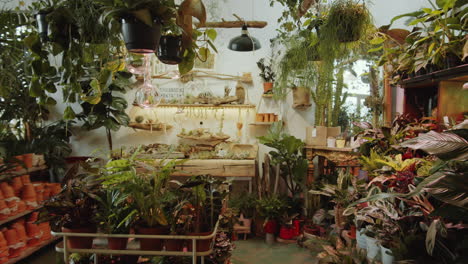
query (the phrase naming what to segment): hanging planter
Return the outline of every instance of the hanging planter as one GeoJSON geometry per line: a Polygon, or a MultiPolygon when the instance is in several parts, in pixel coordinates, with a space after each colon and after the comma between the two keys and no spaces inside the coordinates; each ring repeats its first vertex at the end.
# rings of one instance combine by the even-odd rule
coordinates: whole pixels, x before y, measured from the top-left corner
{"type": "Polygon", "coordinates": [[[142,22],[136,18],[132,17],[122,18],[122,32],[127,50],[134,53],[153,53],[158,49],[159,42],[161,35],[161,22],[155,17],[153,21],[152,26],[142,22]]]}
{"type": "Polygon", "coordinates": [[[333,2],[331,7],[325,24],[323,28],[324,30],[321,36],[325,36],[325,38],[330,38],[330,41],[337,41],[343,43],[354,42],[359,40],[365,33],[367,29],[371,24],[370,14],[367,8],[363,5],[359,4],[352,0],[340,0],[333,2]]]}
{"type": "Polygon", "coordinates": [[[182,60],[183,55],[182,40],[182,36],[167,35],[165,36],[161,36],[158,49],[157,50],[157,56],[160,61],[166,64],[173,65],[179,64],[182,60]]]}
{"type": "Polygon", "coordinates": [[[308,108],[312,105],[310,99],[310,91],[305,87],[294,87],[293,90],[293,108],[300,109],[304,109],[308,108]]]}

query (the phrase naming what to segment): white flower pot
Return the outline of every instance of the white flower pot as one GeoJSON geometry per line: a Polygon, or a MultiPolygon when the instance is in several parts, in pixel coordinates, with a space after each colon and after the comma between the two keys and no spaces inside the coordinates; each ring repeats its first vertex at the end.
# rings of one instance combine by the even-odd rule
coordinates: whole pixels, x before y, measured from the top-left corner
{"type": "Polygon", "coordinates": [[[394,256],[392,255],[392,251],[390,249],[386,248],[383,246],[381,246],[381,254],[382,264],[392,264],[394,261],[394,256]]]}
{"type": "Polygon", "coordinates": [[[378,244],[376,239],[366,236],[367,252],[367,258],[370,260],[376,261],[380,261],[380,259],[378,257],[381,249],[380,248],[378,244]]]}
{"type": "Polygon", "coordinates": [[[364,233],[364,229],[363,229],[356,231],[356,233],[357,247],[361,249],[367,249],[367,245],[366,238],[367,237],[364,233]]]}
{"type": "Polygon", "coordinates": [[[336,138],[330,137],[328,138],[327,139],[327,147],[331,148],[335,148],[336,146],[336,138]]]}

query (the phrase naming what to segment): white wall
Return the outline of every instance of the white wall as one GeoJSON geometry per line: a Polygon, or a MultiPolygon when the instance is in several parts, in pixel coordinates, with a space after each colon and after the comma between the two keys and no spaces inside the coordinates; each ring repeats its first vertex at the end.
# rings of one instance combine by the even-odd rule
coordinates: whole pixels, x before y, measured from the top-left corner
{"type": "MultiPolygon", "coordinates": [[[[248,20],[263,20],[268,22],[268,26],[263,29],[250,29],[251,35],[259,39],[263,48],[255,52],[244,53],[232,52],[225,47],[231,38],[240,34],[240,29],[218,29],[218,38],[215,43],[219,51],[216,57],[215,71],[219,73],[238,75],[244,72],[251,72],[254,78],[254,84],[247,87],[250,102],[257,105],[262,105],[258,112],[273,112],[280,113],[286,122],[288,132],[299,138],[305,139],[305,127],[313,123],[313,107],[306,111],[297,111],[291,108],[292,99],[290,95],[285,102],[277,102],[264,100],[260,103],[263,90],[256,63],[259,59],[270,55],[269,39],[276,35],[276,21],[283,9],[277,5],[270,7],[269,0],[204,0],[209,12],[209,20],[223,18],[227,20],[234,20],[233,13],[248,20]]],[[[392,1],[382,0],[374,0],[370,8],[377,26],[388,24],[393,16],[415,10],[428,5],[426,0],[396,0],[392,1]]],[[[176,143],[179,128],[176,124],[174,129],[166,132],[154,132],[136,131],[125,127],[113,135],[116,148],[122,145],[147,144],[156,142],[169,143],[176,143]]],[[[74,151],[72,155],[89,155],[93,150],[100,149],[105,150],[107,145],[104,129],[100,129],[96,131],[77,131],[72,143],[74,151]]],[[[243,114],[242,119],[244,126],[243,131],[244,135],[248,134],[250,139],[244,138],[243,142],[255,142],[255,136],[262,134],[262,131],[256,131],[247,124],[254,121],[254,110],[243,114]]],[[[236,138],[236,124],[239,118],[238,112],[232,111],[226,115],[224,132],[230,134],[232,138],[236,138]]],[[[235,87],[235,82],[219,82],[209,81],[209,88],[215,93],[222,93],[226,84],[233,88],[235,87]]],[[[184,120],[184,127],[189,129],[198,127],[199,119],[184,120]]],[[[213,131],[218,131],[219,121],[205,121],[205,127],[211,127],[213,131]]],[[[13,8],[20,1],[16,0],[7,2],[7,7],[13,8]]],[[[130,106],[133,99],[133,91],[126,95],[130,106]]],[[[60,114],[66,106],[59,105],[55,111],[60,114]]],[[[167,122],[172,122],[171,113],[166,113],[169,117],[165,118],[167,122]]],[[[395,27],[402,27],[403,20],[395,24],[395,27]]]]}

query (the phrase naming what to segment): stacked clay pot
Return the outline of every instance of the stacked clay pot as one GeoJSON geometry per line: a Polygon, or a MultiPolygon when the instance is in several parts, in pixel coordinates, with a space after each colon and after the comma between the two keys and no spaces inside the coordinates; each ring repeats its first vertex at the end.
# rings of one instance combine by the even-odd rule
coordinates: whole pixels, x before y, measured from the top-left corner
{"type": "Polygon", "coordinates": [[[44,201],[44,184],[42,183],[36,183],[34,184],[33,185],[36,193],[36,197],[37,203],[40,203],[44,201]]]}
{"type": "Polygon", "coordinates": [[[25,184],[22,190],[21,197],[21,198],[26,204],[27,208],[30,210],[35,208],[38,206],[36,192],[34,186],[31,184],[25,184]]]}
{"type": "Polygon", "coordinates": [[[6,240],[9,250],[9,258],[14,258],[18,256],[19,256],[21,248],[25,245],[21,243],[18,237],[17,231],[14,229],[3,229],[3,234],[6,240]]]}
{"type": "Polygon", "coordinates": [[[4,263],[8,261],[9,255],[9,250],[7,242],[3,234],[3,232],[0,232],[0,263],[4,263]]]}
{"type": "Polygon", "coordinates": [[[15,196],[14,189],[6,182],[2,182],[1,184],[0,182],[0,187],[2,194],[4,198],[3,200],[6,202],[7,206],[10,210],[10,212],[9,216],[17,215],[18,211],[18,204],[19,198],[15,196]]]}
{"type": "Polygon", "coordinates": [[[18,221],[13,224],[12,223],[11,229],[13,229],[16,231],[18,239],[22,246],[21,245],[18,249],[19,251],[23,251],[27,246],[28,237],[26,231],[24,223],[24,219],[23,221],[18,221]]]}

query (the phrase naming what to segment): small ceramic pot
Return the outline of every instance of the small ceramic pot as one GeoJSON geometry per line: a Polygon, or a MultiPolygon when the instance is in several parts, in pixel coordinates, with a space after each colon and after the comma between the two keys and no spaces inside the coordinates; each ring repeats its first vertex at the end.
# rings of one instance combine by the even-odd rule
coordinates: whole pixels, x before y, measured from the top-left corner
{"type": "Polygon", "coordinates": [[[336,146],[336,139],[333,137],[328,137],[327,140],[327,147],[331,148],[335,148],[336,146]]]}
{"type": "Polygon", "coordinates": [[[337,139],[336,142],[336,147],[339,148],[344,148],[346,143],[346,140],[342,139],[337,139]]]}
{"type": "Polygon", "coordinates": [[[256,122],[263,122],[263,115],[258,113],[256,115],[256,122]]]}
{"type": "Polygon", "coordinates": [[[367,252],[367,258],[372,261],[380,261],[380,259],[378,258],[380,251],[381,250],[377,240],[368,236],[366,236],[367,252]]]}
{"type": "Polygon", "coordinates": [[[108,248],[112,250],[124,250],[127,248],[128,238],[108,238],[108,248]]]}
{"type": "Polygon", "coordinates": [[[358,230],[356,233],[357,248],[364,249],[368,250],[367,249],[367,239],[366,241],[367,236],[364,233],[364,229],[360,229],[362,230],[358,230]]]}
{"type": "Polygon", "coordinates": [[[267,93],[273,89],[273,83],[271,82],[265,82],[263,83],[264,93],[267,93]]]}
{"type": "Polygon", "coordinates": [[[394,260],[394,257],[391,250],[381,245],[381,252],[382,264],[393,264],[394,260]]]}
{"type": "Polygon", "coordinates": [[[270,113],[269,116],[269,122],[275,122],[275,114],[274,113],[270,113]]]}

